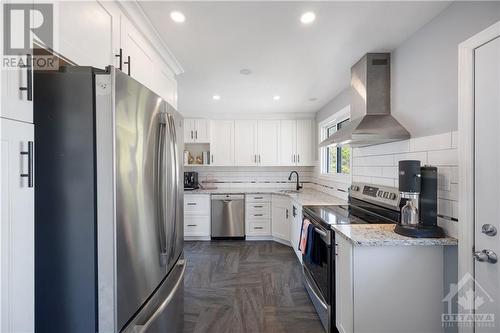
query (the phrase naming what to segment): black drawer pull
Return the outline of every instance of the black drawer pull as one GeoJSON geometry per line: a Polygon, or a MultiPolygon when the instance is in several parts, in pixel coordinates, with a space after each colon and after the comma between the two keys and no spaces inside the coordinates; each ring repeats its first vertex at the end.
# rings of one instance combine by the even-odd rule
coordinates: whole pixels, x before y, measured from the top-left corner
{"type": "Polygon", "coordinates": [[[198,204],[196,203],[190,203],[192,202],[186,204],[189,206],[194,206],[198,204]]]}
{"type": "Polygon", "coordinates": [[[254,206],[254,208],[263,208],[263,206],[261,205],[258,205],[254,206]]]}
{"type": "Polygon", "coordinates": [[[259,216],[263,216],[263,214],[254,214],[254,216],[259,217],[259,216]]]}
{"type": "Polygon", "coordinates": [[[254,229],[263,229],[263,227],[254,227],[254,229]]]}
{"type": "Polygon", "coordinates": [[[254,197],[254,199],[263,199],[263,197],[254,197]]]}
{"type": "Polygon", "coordinates": [[[196,224],[189,224],[186,226],[191,227],[195,227],[198,225],[196,224]]]}

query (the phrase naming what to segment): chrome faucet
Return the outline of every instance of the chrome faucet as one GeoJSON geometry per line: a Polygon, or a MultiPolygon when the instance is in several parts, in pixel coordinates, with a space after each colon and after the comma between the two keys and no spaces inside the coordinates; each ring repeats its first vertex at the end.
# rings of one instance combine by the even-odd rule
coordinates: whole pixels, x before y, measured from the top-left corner
{"type": "Polygon", "coordinates": [[[299,179],[299,175],[297,171],[291,171],[291,172],[288,178],[289,182],[292,178],[292,176],[295,172],[296,176],[296,190],[298,191],[304,187],[301,184],[300,186],[299,179]]]}

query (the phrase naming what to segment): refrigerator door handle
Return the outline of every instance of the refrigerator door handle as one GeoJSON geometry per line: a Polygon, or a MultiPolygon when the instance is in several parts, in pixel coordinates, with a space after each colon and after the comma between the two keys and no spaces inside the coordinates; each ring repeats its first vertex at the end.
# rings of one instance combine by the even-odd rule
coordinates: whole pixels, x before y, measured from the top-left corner
{"type": "Polygon", "coordinates": [[[173,200],[173,221],[172,219],[173,230],[170,234],[171,238],[171,247],[170,258],[174,260],[176,246],[177,232],[177,219],[178,187],[179,175],[177,155],[178,157],[175,123],[173,116],[169,115],[169,121],[171,150],[173,166],[172,196],[173,200]]]}
{"type": "Polygon", "coordinates": [[[165,181],[164,177],[165,173],[164,168],[166,131],[167,121],[166,114],[160,112],[159,117],[159,128],[157,148],[156,177],[156,182],[157,218],[158,230],[160,245],[160,255],[159,260],[160,266],[166,266],[168,254],[167,251],[165,223],[165,210],[164,206],[165,202],[164,193],[165,181]]]}

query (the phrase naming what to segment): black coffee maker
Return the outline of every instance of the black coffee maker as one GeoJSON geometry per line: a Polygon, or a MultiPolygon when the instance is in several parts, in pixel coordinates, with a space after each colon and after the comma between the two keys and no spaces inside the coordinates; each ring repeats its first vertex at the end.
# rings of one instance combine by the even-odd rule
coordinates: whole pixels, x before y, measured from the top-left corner
{"type": "Polygon", "coordinates": [[[191,172],[184,172],[184,189],[187,190],[194,190],[199,188],[198,177],[198,173],[193,171],[189,171],[191,172]]]}
{"type": "Polygon", "coordinates": [[[425,166],[421,167],[420,161],[412,160],[404,160],[399,162],[399,189],[402,199],[400,220],[394,230],[397,234],[417,238],[440,238],[445,236],[443,229],[437,225],[437,168],[432,166],[425,166]]]}

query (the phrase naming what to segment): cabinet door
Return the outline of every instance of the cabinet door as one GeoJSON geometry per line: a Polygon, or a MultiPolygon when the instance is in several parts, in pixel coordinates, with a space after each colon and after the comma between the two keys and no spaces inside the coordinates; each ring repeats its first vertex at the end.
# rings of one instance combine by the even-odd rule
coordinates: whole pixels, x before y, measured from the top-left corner
{"type": "Polygon", "coordinates": [[[336,300],[335,304],[336,318],[336,325],[340,333],[349,333],[353,332],[353,305],[353,252],[352,245],[345,239],[335,234],[335,241],[336,246],[335,253],[335,280],[336,300]]]}
{"type": "Polygon", "coordinates": [[[235,120],[235,161],[236,165],[241,166],[250,166],[257,165],[258,162],[256,150],[256,143],[257,121],[249,120],[235,120]]]}
{"type": "Polygon", "coordinates": [[[112,49],[112,29],[113,19],[112,14],[105,9],[102,4],[96,1],[59,1],[54,3],[58,8],[59,34],[59,48],[55,50],[76,64],[86,66],[92,66],[103,69],[108,65],[114,62],[114,55],[112,49]]]}
{"type": "Polygon", "coordinates": [[[280,126],[280,121],[270,120],[264,120],[262,121],[258,121],[257,133],[257,147],[258,161],[259,165],[264,166],[275,166],[280,164],[279,148],[280,126]]]}
{"type": "Polygon", "coordinates": [[[297,146],[296,152],[297,158],[297,165],[302,166],[314,166],[314,160],[313,137],[313,121],[308,119],[306,120],[297,120],[296,142],[297,146]]]}
{"type": "Polygon", "coordinates": [[[211,164],[218,166],[231,166],[235,164],[234,155],[234,120],[212,120],[211,123],[211,164]]]}
{"type": "Polygon", "coordinates": [[[1,175],[0,182],[1,192],[0,225],[0,279],[1,283],[0,294],[0,332],[34,332],[34,189],[28,186],[27,178],[19,176],[28,173],[29,156],[20,153],[28,150],[28,142],[34,140],[34,125],[0,118],[1,148],[1,175]]]}
{"type": "Polygon", "coordinates": [[[293,218],[291,228],[291,243],[294,250],[296,254],[300,261],[302,261],[302,255],[300,250],[298,249],[299,245],[302,226],[302,206],[301,206],[293,202],[292,207],[292,216],[293,218]]]}
{"type": "Polygon", "coordinates": [[[194,134],[195,128],[195,119],[184,119],[184,142],[187,143],[191,143],[195,142],[195,138],[194,134]]]}
{"type": "Polygon", "coordinates": [[[290,241],[290,222],[291,218],[290,205],[290,200],[286,197],[281,196],[277,195],[273,195],[272,200],[272,236],[279,238],[286,241],[290,241]]]}
{"type": "Polygon", "coordinates": [[[209,237],[211,233],[210,216],[206,216],[184,215],[184,236],[198,236],[198,237],[202,236],[209,237]]]}
{"type": "Polygon", "coordinates": [[[295,154],[296,148],[296,120],[281,120],[280,123],[280,135],[279,139],[280,145],[279,153],[280,155],[280,164],[282,165],[291,166],[296,164],[296,158],[295,154]]]}
{"type": "Polygon", "coordinates": [[[155,91],[154,77],[156,77],[153,58],[154,54],[148,43],[140,33],[125,16],[121,15],[121,43],[123,51],[123,72],[128,73],[132,77],[150,89],[155,91]],[[130,56],[130,63],[126,64],[129,59],[130,56]]]}
{"type": "Polygon", "coordinates": [[[195,141],[201,143],[209,143],[210,141],[210,120],[204,119],[197,119],[195,122],[195,129],[194,127],[195,135],[195,141]]]}

